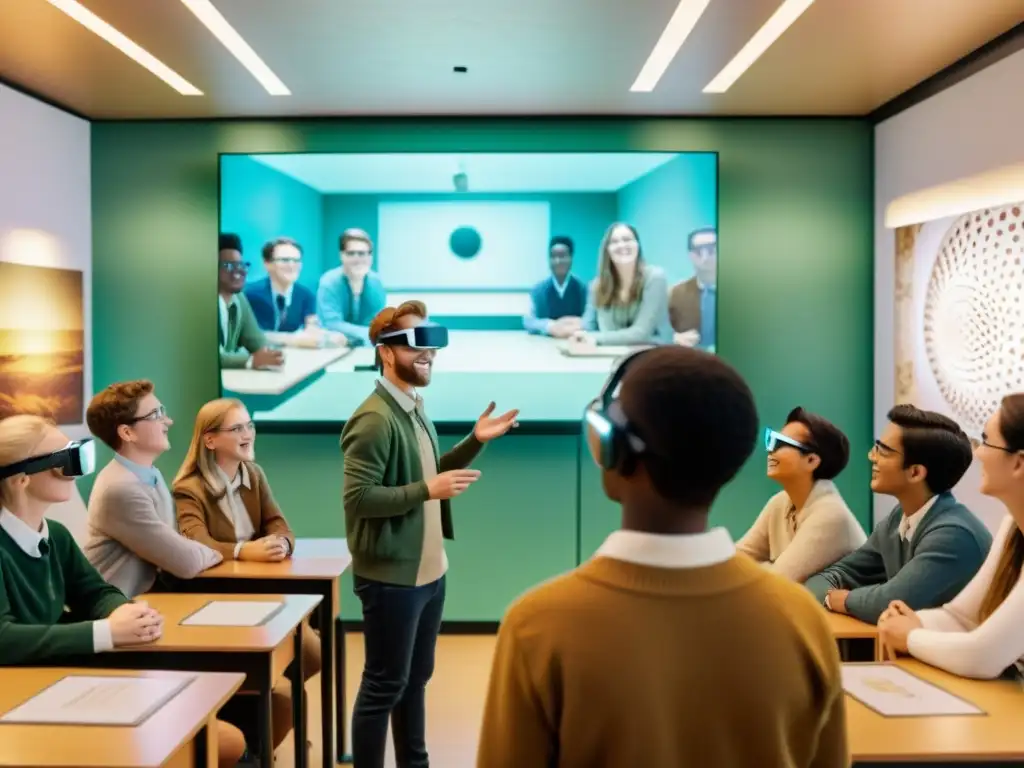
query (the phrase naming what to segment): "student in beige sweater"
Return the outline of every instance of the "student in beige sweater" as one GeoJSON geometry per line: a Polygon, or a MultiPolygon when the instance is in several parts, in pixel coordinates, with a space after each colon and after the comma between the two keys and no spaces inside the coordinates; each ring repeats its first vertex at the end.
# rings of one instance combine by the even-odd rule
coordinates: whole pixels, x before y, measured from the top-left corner
{"type": "Polygon", "coordinates": [[[822,417],[798,407],[791,411],[781,432],[766,429],[767,475],[784,489],[769,500],[751,528],[736,545],[739,551],[799,584],[856,549],[866,542],[866,535],[832,481],[843,471],[849,460],[849,441],[840,429],[822,417]]]}
{"type": "Polygon", "coordinates": [[[510,608],[499,631],[478,753],[478,768],[676,768],[686,766],[746,768],[845,768],[849,763],[838,651],[823,612],[803,587],[773,574],[738,555],[725,528],[707,529],[710,504],[751,455],[757,435],[757,415],[749,387],[724,361],[707,353],[672,345],[645,350],[625,360],[587,414],[587,441],[600,467],[605,494],[622,506],[622,529],[611,534],[592,561],[527,593],[510,608]]]}

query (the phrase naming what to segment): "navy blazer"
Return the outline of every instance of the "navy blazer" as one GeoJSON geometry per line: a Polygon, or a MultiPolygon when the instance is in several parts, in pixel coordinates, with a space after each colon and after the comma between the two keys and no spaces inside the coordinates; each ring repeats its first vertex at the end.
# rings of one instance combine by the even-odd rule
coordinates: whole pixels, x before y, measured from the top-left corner
{"type": "Polygon", "coordinates": [[[303,328],[307,316],[316,314],[316,298],[311,289],[299,283],[293,285],[291,299],[279,326],[276,325],[277,315],[270,278],[267,277],[246,285],[244,292],[251,306],[260,328],[266,331],[294,332],[303,328]]]}

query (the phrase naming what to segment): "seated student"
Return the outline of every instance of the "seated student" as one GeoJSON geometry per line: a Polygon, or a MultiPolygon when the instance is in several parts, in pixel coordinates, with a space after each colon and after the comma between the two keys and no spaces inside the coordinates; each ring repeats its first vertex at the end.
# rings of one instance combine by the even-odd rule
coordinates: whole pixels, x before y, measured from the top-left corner
{"type": "Polygon", "coordinates": [[[767,475],[784,489],[770,499],[747,534],[738,542],[737,549],[755,560],[766,564],[777,573],[801,584],[811,576],[864,544],[867,537],[833,482],[846,466],[849,458],[849,441],[840,429],[820,416],[796,407],[788,416],[781,433],[766,429],[767,475]]]}
{"type": "Polygon", "coordinates": [[[673,334],[668,315],[668,291],[665,273],[658,267],[644,263],[637,230],[629,224],[615,222],[606,232],[602,241],[599,258],[599,276],[591,283],[581,330],[573,333],[571,338],[576,342],[585,345],[647,345],[673,343],[673,334]]]}
{"type": "MultiPolygon", "coordinates": [[[[68,501],[76,478],[93,470],[94,443],[70,441],[46,418],[22,414],[0,420],[0,664],[60,664],[66,659],[154,641],[162,635],[162,617],[143,603],[132,603],[119,589],[105,582],[90,564],[64,526],[44,516],[51,505],[68,501]]],[[[234,766],[245,751],[245,742],[239,730],[218,720],[219,766],[234,766]]]]}
{"type": "Polygon", "coordinates": [[[587,414],[587,442],[601,469],[604,492],[622,506],[622,530],[612,533],[592,559],[570,572],[530,591],[509,609],[499,631],[479,745],[478,768],[553,766],[580,768],[710,766],[836,766],[849,765],[844,703],[837,646],[822,612],[803,588],[738,555],[725,528],[707,529],[711,503],[749,458],[755,443],[758,419],[752,395],[744,380],[722,360],[699,350],[663,345],[625,359],[587,414]]]}
{"type": "MultiPolygon", "coordinates": [[[[290,556],[294,547],[294,536],[275,501],[263,470],[254,461],[255,427],[245,406],[238,400],[223,398],[206,403],[198,413],[192,438],[185,459],[174,480],[173,490],[179,526],[182,534],[219,552],[224,558],[276,563],[290,556]]],[[[304,635],[304,671],[307,679],[318,673],[321,665],[319,641],[307,625],[304,635]]]]}
{"type": "Polygon", "coordinates": [[[717,230],[709,227],[696,230],[690,233],[688,240],[690,260],[694,271],[694,276],[673,286],[670,291],[668,302],[669,317],[674,333],[674,342],[686,346],[698,346],[713,350],[716,344],[717,262],[717,230]]]}
{"type": "Polygon", "coordinates": [[[915,612],[902,601],[895,601],[883,614],[879,623],[882,641],[896,652],[909,654],[927,663],[961,676],[983,679],[996,678],[1008,671],[1019,677],[1024,668],[1024,586],[1021,581],[1024,555],[1024,394],[1013,394],[1004,398],[999,409],[987,422],[981,443],[974,452],[982,467],[981,492],[1002,501],[1009,512],[1000,525],[994,545],[974,579],[954,598],[941,608],[915,612]]]}
{"type": "Polygon", "coordinates": [[[114,457],[97,476],[89,501],[89,538],[84,549],[86,556],[106,580],[131,597],[151,591],[163,575],[189,580],[222,560],[221,553],[178,533],[174,502],[160,472],[154,465],[155,460],[170,448],[167,434],[172,423],[149,380],[114,383],[96,395],[87,407],[86,420],[91,432],[114,451],[114,457]]]}
{"type": "Polygon", "coordinates": [[[361,229],[351,228],[344,231],[339,239],[341,265],[327,272],[321,277],[316,300],[321,324],[326,330],[343,333],[351,346],[369,345],[369,326],[373,318],[386,306],[387,300],[385,289],[379,277],[371,271],[373,259],[373,246],[369,235],[361,229]]]}
{"type": "Polygon", "coordinates": [[[259,327],[249,303],[242,291],[244,287],[249,264],[242,260],[242,243],[237,234],[220,234],[218,285],[220,360],[221,367],[226,369],[250,367],[260,369],[280,366],[284,360],[284,355],[280,350],[269,347],[265,336],[259,327]]]}
{"type": "Polygon", "coordinates": [[[291,334],[306,329],[311,319],[316,317],[316,300],[313,291],[298,282],[302,267],[302,247],[295,241],[286,237],[280,237],[266,243],[261,251],[267,277],[247,284],[243,290],[260,328],[265,331],[291,334]]]}
{"type": "Polygon", "coordinates": [[[888,414],[889,423],[868,454],[872,463],[871,488],[875,492],[893,496],[900,502],[888,518],[877,525],[863,546],[808,580],[806,585],[828,610],[851,615],[873,625],[892,600],[901,600],[916,610],[936,607],[952,598],[973,578],[989,551],[993,539],[982,523],[950,493],[971,464],[971,442],[957,424],[945,416],[908,405],[897,405],[888,414]]]}
{"type": "Polygon", "coordinates": [[[551,238],[549,246],[549,266],[551,274],[534,286],[530,293],[531,307],[524,319],[524,327],[529,333],[546,335],[558,338],[566,338],[582,327],[582,318],[586,307],[587,287],[571,273],[575,245],[570,237],[558,235],[551,238]]]}

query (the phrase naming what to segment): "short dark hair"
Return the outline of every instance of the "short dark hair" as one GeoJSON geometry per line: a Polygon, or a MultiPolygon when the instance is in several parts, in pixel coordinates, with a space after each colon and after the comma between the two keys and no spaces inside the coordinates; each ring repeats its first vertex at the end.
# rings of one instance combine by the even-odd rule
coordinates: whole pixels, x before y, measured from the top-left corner
{"type": "Polygon", "coordinates": [[[648,449],[639,459],[645,467],[657,493],[680,506],[710,505],[723,486],[734,477],[753,452],[759,428],[758,415],[751,390],[739,373],[719,357],[699,350],[668,344],[646,352],[634,362],[623,378],[620,397],[621,406],[634,431],[645,443],[648,449]]]}
{"type": "Polygon", "coordinates": [[[973,455],[970,439],[955,421],[937,412],[923,410],[908,404],[901,404],[891,408],[886,418],[902,430],[903,466],[920,465],[926,469],[925,483],[934,494],[946,493],[958,483],[972,463],[973,455]]]}
{"type": "Polygon", "coordinates": [[[365,242],[371,251],[373,251],[373,242],[369,235],[365,230],[357,228],[348,228],[339,237],[339,251],[345,251],[350,241],[358,241],[365,242]]]}
{"type": "Polygon", "coordinates": [[[113,383],[95,395],[88,406],[86,413],[86,422],[91,433],[115,451],[120,448],[122,442],[118,432],[119,426],[134,423],[137,409],[141,400],[154,391],[154,384],[147,379],[113,383]]]}
{"type": "Polygon", "coordinates": [[[574,242],[571,237],[564,235],[556,235],[551,238],[549,244],[549,252],[556,246],[561,245],[566,247],[572,256],[574,253],[574,242]]]}
{"type": "Polygon", "coordinates": [[[292,238],[284,237],[278,237],[266,243],[262,249],[262,257],[264,262],[272,261],[274,255],[275,248],[281,245],[289,245],[295,247],[301,255],[303,250],[300,244],[292,238]]]}
{"type": "Polygon", "coordinates": [[[849,440],[845,434],[831,422],[819,415],[807,411],[801,407],[797,407],[788,414],[785,424],[796,423],[802,424],[810,434],[811,447],[820,460],[812,475],[814,480],[831,480],[838,476],[848,464],[850,452],[849,440]]]}
{"type": "Polygon", "coordinates": [[[692,251],[694,248],[694,241],[699,235],[712,234],[716,236],[716,243],[717,241],[717,230],[713,227],[704,227],[695,230],[690,233],[688,237],[688,249],[692,251]]]}
{"type": "Polygon", "coordinates": [[[231,233],[221,233],[219,236],[219,250],[236,250],[241,254],[243,251],[242,242],[238,234],[231,233]]]}

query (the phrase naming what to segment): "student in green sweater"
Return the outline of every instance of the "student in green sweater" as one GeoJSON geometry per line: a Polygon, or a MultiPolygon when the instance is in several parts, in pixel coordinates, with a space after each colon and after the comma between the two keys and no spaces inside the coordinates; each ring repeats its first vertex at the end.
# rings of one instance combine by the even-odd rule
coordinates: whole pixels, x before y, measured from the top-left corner
{"type": "Polygon", "coordinates": [[[0,658],[5,663],[51,663],[66,657],[108,651],[116,647],[152,642],[162,635],[162,617],[143,603],[133,603],[116,588],[106,583],[89,563],[64,525],[43,517],[50,505],[68,501],[75,477],[92,472],[94,459],[93,444],[72,442],[50,422],[37,416],[17,415],[0,421],[0,658]]]}
{"type": "Polygon", "coordinates": [[[894,599],[902,601],[913,610],[936,608],[952,599],[970,582],[984,561],[992,544],[992,536],[982,523],[950,493],[972,463],[971,441],[957,424],[946,416],[907,405],[897,405],[888,414],[889,423],[870,451],[872,492],[894,496],[899,503],[889,516],[878,524],[864,545],[811,578],[805,584],[830,611],[851,615],[873,625],[894,599]]]}
{"type": "Polygon", "coordinates": [[[493,402],[476,422],[472,433],[444,455],[439,452],[436,432],[425,412],[418,389],[429,385],[435,351],[448,343],[446,329],[426,324],[427,310],[421,302],[413,301],[380,311],[370,325],[369,338],[377,348],[382,375],[374,390],[347,421],[340,440],[344,456],[344,506],[347,538],[352,555],[355,592],[363,604],[365,665],[352,719],[352,749],[354,764],[360,768],[383,768],[389,719],[399,768],[427,768],[428,758],[425,742],[425,687],[433,672],[436,640],[441,623],[448,563],[443,540],[454,538],[450,499],[464,492],[481,474],[467,468],[487,442],[506,434],[516,423],[517,409],[492,418],[493,402]]]}

